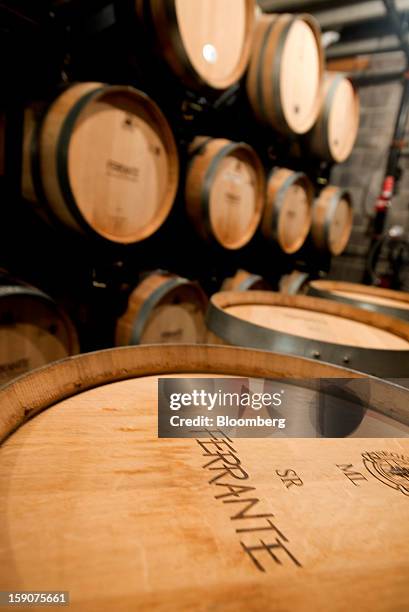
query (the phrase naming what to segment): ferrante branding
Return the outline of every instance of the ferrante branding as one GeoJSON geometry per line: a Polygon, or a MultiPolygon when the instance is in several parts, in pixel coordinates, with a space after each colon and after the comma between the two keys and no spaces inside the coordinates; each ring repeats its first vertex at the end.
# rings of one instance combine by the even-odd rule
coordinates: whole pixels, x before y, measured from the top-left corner
{"type": "Polygon", "coordinates": [[[239,393],[225,392],[219,389],[217,392],[208,392],[203,389],[199,390],[196,389],[188,393],[171,393],[169,400],[169,405],[171,410],[179,410],[183,407],[190,407],[192,406],[205,408],[211,412],[215,407],[250,408],[254,410],[261,410],[262,408],[279,407],[282,405],[282,392],[270,393],[257,393],[243,392],[239,393]]]}

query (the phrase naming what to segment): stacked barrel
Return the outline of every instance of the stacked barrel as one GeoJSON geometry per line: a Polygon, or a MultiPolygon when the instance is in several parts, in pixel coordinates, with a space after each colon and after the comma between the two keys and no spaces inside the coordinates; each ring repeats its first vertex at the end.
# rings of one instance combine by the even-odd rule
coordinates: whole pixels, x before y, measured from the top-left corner
{"type": "Polygon", "coordinates": [[[30,370],[60,359],[79,353],[79,341],[73,324],[63,309],[47,294],[35,287],[14,278],[5,271],[0,269],[0,386],[20,375],[30,370]]]}
{"type": "MultiPolygon", "coordinates": [[[[103,350],[73,357],[80,349],[72,312],[51,296],[55,273],[65,282],[64,272],[51,267],[46,292],[0,272],[0,505],[4,526],[0,543],[0,574],[10,603],[32,604],[37,596],[52,604],[72,604],[76,610],[223,610],[408,610],[409,561],[408,513],[409,477],[409,390],[381,378],[409,378],[409,296],[389,289],[323,280],[323,268],[313,265],[345,251],[353,225],[353,205],[349,191],[328,181],[331,164],[344,162],[352,152],[359,124],[359,98],[346,75],[326,72],[319,25],[310,15],[263,14],[254,0],[116,0],[99,7],[95,32],[108,14],[129,15],[129,24],[118,32],[143,39],[151,78],[128,78],[92,82],[65,82],[46,103],[26,103],[23,128],[21,188],[25,201],[72,250],[85,244],[89,258],[85,291],[92,294],[95,315],[112,298],[108,317],[100,317],[112,333],[103,350]],[[220,424],[223,385],[234,385],[247,394],[234,425],[220,424]],[[271,425],[267,434],[236,424],[247,415],[285,424],[283,430],[271,425]],[[165,418],[185,422],[192,440],[162,426],[165,418]],[[213,407],[202,404],[202,381],[215,400],[213,407]],[[280,403],[264,403],[270,391],[280,397],[280,403]],[[37,593],[42,584],[50,593],[37,593]]],[[[85,307],[79,321],[101,331],[85,307]]],[[[69,279],[80,295],[85,285],[76,276],[81,263],[69,279]]],[[[129,63],[143,65],[146,58],[136,54],[129,63]]],[[[72,1],[55,0],[54,8],[72,1]]],[[[126,39],[127,54],[135,41],[126,39]]]]}
{"type": "MultiPolygon", "coordinates": [[[[302,171],[285,167],[268,167],[251,144],[200,134],[189,144],[189,167],[181,175],[178,146],[170,124],[154,100],[141,91],[131,87],[90,82],[70,85],[38,114],[33,106],[27,108],[25,117],[22,192],[44,218],[78,233],[122,245],[136,244],[156,234],[171,214],[179,188],[193,229],[202,240],[227,250],[238,250],[250,242],[258,231],[268,241],[275,241],[286,255],[298,252],[310,234],[317,249],[340,255],[348,240],[351,217],[349,195],[329,186],[314,203],[316,188],[302,171]],[[179,183],[179,176],[186,177],[184,186],[179,183]]],[[[224,91],[242,78],[254,119],[264,126],[273,141],[277,132],[288,139],[303,138],[312,156],[334,162],[343,162],[352,151],[359,123],[359,101],[352,83],[341,74],[325,73],[319,25],[310,15],[267,15],[256,11],[254,0],[140,1],[135,3],[134,14],[146,36],[150,54],[162,63],[187,88],[208,93],[224,91]]]]}
{"type": "Polygon", "coordinates": [[[178,185],[179,171],[179,159],[174,137],[167,121],[155,103],[145,94],[131,87],[107,86],[100,83],[73,84],[51,104],[41,119],[36,121],[30,108],[26,113],[22,191],[26,199],[41,204],[41,213],[76,232],[100,237],[117,244],[132,244],[147,238],[157,231],[166,219],[173,205],[178,185]]]}
{"type": "MultiPolygon", "coordinates": [[[[203,131],[181,129],[180,118],[165,112],[165,99],[128,85],[75,81],[64,85],[47,102],[27,104],[24,114],[21,189],[24,198],[49,225],[108,247],[144,248],[148,239],[162,239],[169,227],[189,233],[188,244],[200,244],[201,251],[228,260],[249,246],[254,261],[254,253],[269,253],[272,245],[286,258],[309,257],[312,248],[315,257],[338,256],[346,249],[352,228],[353,213],[351,196],[341,187],[321,184],[298,156],[272,160],[256,139],[236,139],[205,122],[198,123],[203,131]]],[[[268,142],[287,142],[289,152],[297,142],[311,158],[331,163],[345,161],[353,148],[359,124],[359,99],[352,83],[345,75],[326,72],[320,29],[311,15],[263,14],[253,0],[137,0],[131,7],[133,23],[145,37],[146,53],[159,71],[198,100],[213,99],[237,88],[243,93],[237,104],[244,104],[243,116],[263,133],[268,142]]],[[[201,342],[206,336],[204,318],[207,298],[193,278],[185,278],[181,272],[154,272],[144,279],[137,268],[129,282],[128,305],[118,309],[115,340],[118,345],[152,342],[201,342]]],[[[269,289],[272,283],[256,274],[241,271],[224,283],[223,289],[269,289]]],[[[220,289],[225,270],[235,270],[229,264],[218,278],[220,289]]],[[[237,261],[246,268],[246,261],[237,261]]]]}

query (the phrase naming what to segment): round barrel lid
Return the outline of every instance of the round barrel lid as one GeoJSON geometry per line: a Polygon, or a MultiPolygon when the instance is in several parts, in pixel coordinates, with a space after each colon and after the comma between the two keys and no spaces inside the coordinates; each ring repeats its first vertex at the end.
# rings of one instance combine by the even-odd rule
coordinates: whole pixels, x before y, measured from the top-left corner
{"type": "MultiPolygon", "coordinates": [[[[324,607],[337,590],[337,609],[360,606],[364,598],[369,607],[404,607],[407,600],[406,575],[409,570],[409,540],[407,533],[409,446],[406,427],[370,409],[363,421],[387,435],[400,435],[403,439],[333,439],[329,440],[231,439],[223,432],[204,431],[189,439],[157,439],[157,375],[261,375],[262,366],[267,376],[303,373],[345,375],[346,371],[300,359],[223,347],[182,348],[139,347],[86,355],[36,373],[0,393],[0,436],[21,424],[0,447],[0,506],[2,517],[0,569],[3,582],[12,592],[43,589],[68,591],[72,607],[117,610],[166,608],[193,609],[197,606],[247,611],[249,599],[257,610],[267,605],[279,608],[324,607]],[[44,411],[22,425],[30,412],[44,411]],[[382,580],[379,580],[378,559],[382,557],[382,580]]],[[[379,381],[372,381],[392,406],[406,397],[408,391],[379,381]]]]}
{"type": "Polygon", "coordinates": [[[243,60],[243,55],[250,39],[249,24],[250,7],[247,0],[194,0],[175,0],[176,15],[180,36],[189,60],[201,79],[216,88],[222,88],[231,84],[241,76],[243,60]]]}
{"type": "Polygon", "coordinates": [[[257,174],[254,168],[244,160],[233,154],[227,156],[221,160],[214,178],[210,193],[209,206],[209,216],[213,232],[218,242],[227,248],[237,248],[237,244],[241,245],[243,241],[247,242],[249,233],[254,234],[255,226],[259,220],[260,200],[259,186],[257,174]]]}
{"type": "Polygon", "coordinates": [[[171,209],[176,192],[178,177],[178,162],[175,141],[166,120],[158,108],[147,96],[129,88],[111,87],[88,102],[76,120],[69,135],[68,160],[68,174],[70,186],[77,208],[89,226],[100,235],[114,242],[125,243],[137,242],[149,236],[160,227],[171,209]]]}
{"type": "Polygon", "coordinates": [[[293,21],[287,34],[282,52],[280,71],[280,88],[282,109],[286,120],[290,128],[296,133],[305,133],[312,125],[316,118],[317,110],[317,102],[321,85],[322,69],[320,50],[316,34],[309,23],[301,18],[293,21]]]}

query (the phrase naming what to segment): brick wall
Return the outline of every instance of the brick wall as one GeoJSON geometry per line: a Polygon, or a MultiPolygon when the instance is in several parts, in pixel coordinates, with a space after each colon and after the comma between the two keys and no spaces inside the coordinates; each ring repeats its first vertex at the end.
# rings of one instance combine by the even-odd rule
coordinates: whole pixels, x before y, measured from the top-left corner
{"type": "MultiPolygon", "coordinates": [[[[369,242],[367,234],[368,222],[368,215],[372,210],[381,188],[390,144],[392,138],[402,90],[402,82],[395,81],[383,84],[360,87],[361,110],[361,123],[356,146],[350,158],[344,163],[334,167],[331,176],[331,182],[349,189],[354,200],[354,226],[352,236],[346,252],[340,257],[334,258],[331,270],[331,277],[338,280],[361,281],[369,242]]],[[[409,231],[409,158],[402,158],[401,165],[403,171],[398,193],[394,198],[388,220],[388,226],[399,224],[409,231]]],[[[368,72],[374,72],[403,69],[405,64],[404,59],[401,53],[373,55],[368,72]]]]}

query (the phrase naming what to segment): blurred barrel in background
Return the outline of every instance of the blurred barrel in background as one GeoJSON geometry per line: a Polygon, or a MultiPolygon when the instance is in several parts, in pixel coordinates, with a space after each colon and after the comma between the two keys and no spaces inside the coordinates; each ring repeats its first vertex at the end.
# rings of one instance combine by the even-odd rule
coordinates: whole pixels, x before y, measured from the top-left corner
{"type": "Polygon", "coordinates": [[[374,312],[377,312],[409,321],[409,293],[376,287],[352,283],[332,281],[317,280],[309,283],[308,290],[308,295],[333,300],[342,303],[348,304],[374,312]]]}
{"type": "Polygon", "coordinates": [[[76,330],[68,317],[53,299],[38,289],[9,277],[5,272],[0,272],[0,385],[32,369],[79,352],[79,344],[76,330]]]}
{"type": "Polygon", "coordinates": [[[238,270],[234,276],[225,280],[222,285],[221,290],[224,291],[238,291],[261,290],[267,290],[271,289],[267,281],[261,276],[256,274],[252,274],[244,270],[238,270]]]}
{"type": "Polygon", "coordinates": [[[137,15],[147,29],[149,40],[154,39],[158,55],[162,55],[176,75],[189,87],[197,88],[210,88],[220,90],[228,88],[241,78],[248,64],[253,35],[255,15],[255,0],[191,0],[136,0],[136,9],[137,15]]]}
{"type": "Polygon", "coordinates": [[[353,219],[352,200],[350,194],[345,190],[341,188],[333,186],[328,186],[322,190],[313,207],[313,212],[311,233],[314,244],[320,250],[335,256],[340,255],[345,249],[348,243],[352,230],[353,219]]]}
{"type": "Polygon", "coordinates": [[[204,240],[216,242],[226,249],[234,250],[245,246],[253,237],[259,225],[264,205],[265,178],[263,166],[254,150],[246,143],[237,143],[224,139],[199,138],[194,140],[191,146],[191,159],[186,182],[185,193],[187,212],[196,230],[204,240]]]}
{"type": "Polygon", "coordinates": [[[381,377],[409,377],[409,324],[382,314],[368,312],[348,305],[326,300],[302,296],[291,296],[270,292],[249,292],[221,292],[212,296],[207,317],[207,324],[215,343],[215,336],[224,343],[298,355],[344,366],[381,377]]]}
{"type": "Polygon", "coordinates": [[[280,280],[279,285],[280,293],[290,295],[305,294],[308,289],[308,283],[310,276],[307,272],[303,272],[298,270],[294,270],[290,273],[282,276],[280,280]]]}
{"type": "Polygon", "coordinates": [[[254,40],[247,80],[247,89],[249,100],[257,118],[264,123],[269,125],[279,132],[286,134],[303,134],[309,131],[317,119],[320,107],[321,85],[324,64],[320,30],[316,21],[309,15],[298,15],[283,14],[279,15],[264,15],[257,20],[254,40]]]}
{"type": "Polygon", "coordinates": [[[327,72],[325,76],[323,86],[323,98],[322,105],[318,119],[309,136],[309,144],[312,151],[319,158],[337,163],[342,163],[349,157],[355,144],[358,133],[360,120],[360,105],[358,92],[350,80],[342,74],[327,72]]]}
{"type": "Polygon", "coordinates": [[[160,228],[171,210],[178,186],[179,166],[177,147],[169,124],[156,104],[142,92],[127,86],[108,86],[98,83],[84,83],[71,86],[52,103],[38,124],[33,118],[29,108],[26,113],[22,191],[25,198],[32,201],[46,202],[52,216],[74,231],[97,235],[115,243],[125,244],[136,243],[150,236],[160,228]]]}
{"type": "Polygon", "coordinates": [[[283,168],[276,168],[268,178],[266,203],[261,228],[265,238],[276,241],[285,253],[292,254],[299,250],[303,245],[311,228],[313,200],[314,196],[313,187],[307,176],[303,173],[283,168]]]}
{"type": "Polygon", "coordinates": [[[116,345],[125,345],[153,343],[199,343],[204,342],[206,335],[206,328],[204,319],[208,301],[206,296],[198,284],[175,275],[159,272],[146,277],[134,290],[129,297],[127,310],[118,321],[116,331],[116,345]]]}

